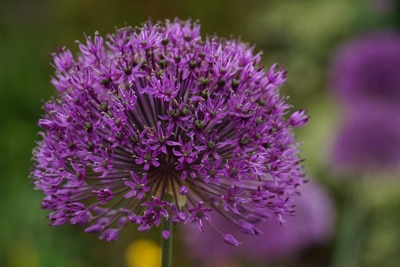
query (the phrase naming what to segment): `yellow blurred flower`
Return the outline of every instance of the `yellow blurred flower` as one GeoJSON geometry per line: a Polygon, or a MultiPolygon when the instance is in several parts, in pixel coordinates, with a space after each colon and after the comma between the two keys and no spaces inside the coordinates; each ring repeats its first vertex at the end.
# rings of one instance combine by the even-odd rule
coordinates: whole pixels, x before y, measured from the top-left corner
{"type": "Polygon", "coordinates": [[[130,244],[127,248],[125,254],[125,259],[128,267],[161,267],[161,249],[159,244],[149,239],[138,239],[130,244]]]}
{"type": "Polygon", "coordinates": [[[36,267],[40,266],[37,251],[33,245],[30,241],[31,240],[20,240],[13,244],[9,247],[8,260],[8,266],[11,267],[36,267]]]}

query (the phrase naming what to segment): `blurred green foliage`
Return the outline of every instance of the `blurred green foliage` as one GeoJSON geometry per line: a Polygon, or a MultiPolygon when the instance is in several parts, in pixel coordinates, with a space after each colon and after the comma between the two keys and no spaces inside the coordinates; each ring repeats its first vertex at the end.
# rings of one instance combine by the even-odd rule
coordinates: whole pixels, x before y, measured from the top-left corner
{"type": "MultiPolygon", "coordinates": [[[[395,16],[376,12],[369,8],[367,0],[338,0],[334,1],[304,0],[300,1],[290,0],[218,0],[155,0],[151,1],[125,0],[52,1],[48,0],[6,0],[0,2],[2,13],[0,20],[0,121],[1,125],[0,138],[1,197],[0,208],[2,212],[0,247],[0,266],[21,267],[55,267],[124,266],[124,250],[133,237],[148,236],[158,241],[158,231],[149,234],[137,233],[131,226],[117,242],[110,244],[83,233],[82,229],[73,226],[49,227],[45,212],[40,209],[41,192],[34,191],[28,180],[32,147],[39,138],[37,122],[42,113],[41,106],[54,92],[49,80],[52,74],[50,53],[60,46],[66,46],[73,51],[77,51],[75,40],[84,40],[83,32],[91,36],[96,30],[103,34],[125,25],[138,25],[150,18],[154,21],[176,18],[200,20],[203,34],[217,34],[223,37],[239,37],[246,42],[256,44],[256,50],[264,50],[263,61],[267,65],[277,62],[288,70],[288,80],[283,89],[283,93],[291,95],[290,101],[297,108],[306,108],[311,116],[310,125],[297,133],[304,144],[303,149],[307,171],[328,187],[335,199],[338,210],[338,222],[345,216],[357,216],[357,210],[346,211],[347,191],[359,196],[357,205],[363,205],[363,229],[355,238],[359,239],[359,249],[338,255],[341,232],[352,232],[354,226],[338,223],[337,233],[323,246],[311,249],[293,262],[280,262],[278,266],[330,266],[332,262],[340,262],[346,266],[396,266],[400,266],[400,216],[397,210],[400,203],[400,190],[397,178],[370,177],[342,184],[330,171],[327,157],[336,126],[341,114],[328,92],[328,80],[329,66],[332,54],[340,43],[355,34],[373,29],[387,27],[399,20],[395,16]],[[350,228],[342,230],[343,225],[350,228]]],[[[174,255],[175,266],[194,266],[186,257],[177,237],[174,255]]]]}

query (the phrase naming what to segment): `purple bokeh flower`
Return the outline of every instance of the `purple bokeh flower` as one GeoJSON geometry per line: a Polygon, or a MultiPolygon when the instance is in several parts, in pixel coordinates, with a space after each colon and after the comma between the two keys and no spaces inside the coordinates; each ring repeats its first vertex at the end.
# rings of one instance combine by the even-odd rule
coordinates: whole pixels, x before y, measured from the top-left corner
{"type": "Polygon", "coordinates": [[[335,139],[333,143],[331,159],[333,167],[339,171],[343,172],[390,171],[399,169],[400,161],[400,112],[397,108],[389,106],[376,105],[363,105],[358,107],[357,112],[350,112],[344,119],[335,139]]]}
{"type": "Polygon", "coordinates": [[[344,104],[350,109],[357,108],[358,103],[369,102],[381,102],[399,107],[400,99],[400,77],[399,73],[400,59],[400,34],[394,31],[392,32],[388,31],[386,32],[377,32],[367,34],[341,46],[335,56],[332,69],[331,80],[331,86],[339,101],[344,104]]]}
{"type": "MultiPolygon", "coordinates": [[[[170,220],[174,223],[196,223],[200,231],[208,223],[212,224],[215,214],[220,213],[240,227],[250,229],[253,222],[265,219],[271,215],[283,222],[282,216],[294,213],[292,197],[298,194],[297,189],[303,182],[303,174],[298,153],[298,144],[291,129],[304,124],[305,116],[297,114],[295,120],[287,121],[290,107],[279,93],[278,87],[286,80],[286,72],[274,65],[266,72],[260,64],[260,54],[253,54],[253,48],[239,41],[220,39],[214,36],[201,38],[199,25],[190,21],[168,21],[154,25],[150,21],[138,28],[117,29],[105,39],[98,34],[79,44],[80,52],[75,58],[68,49],[63,48],[53,55],[56,72],[52,82],[58,94],[44,105],[45,115],[38,122],[44,131],[40,133],[42,137],[33,153],[34,167],[31,174],[36,188],[45,194],[42,207],[51,211],[49,217],[51,225],[61,225],[68,222],[86,226],[86,232],[99,233],[101,238],[111,241],[116,239],[121,229],[128,223],[136,224],[141,232],[160,225],[161,220],[170,220]]],[[[215,228],[226,241],[234,245],[240,243],[222,229],[215,228]]],[[[168,231],[164,231],[162,236],[169,237],[168,231]]]]}
{"type": "MultiPolygon", "coordinates": [[[[199,233],[193,230],[194,226],[190,225],[186,225],[182,227],[182,239],[184,246],[191,247],[188,251],[188,258],[201,262],[205,266],[215,266],[215,262],[222,262],[227,259],[236,260],[243,260],[253,262],[264,262],[263,266],[265,266],[265,260],[274,260],[301,252],[302,249],[305,249],[313,245],[318,245],[328,240],[333,230],[335,215],[334,205],[331,198],[323,187],[314,181],[312,181],[302,186],[302,197],[298,199],[297,203],[296,216],[288,218],[287,223],[283,225],[274,220],[269,220],[257,223],[251,227],[259,231],[263,231],[263,235],[259,235],[253,237],[246,235],[246,231],[241,231],[232,223],[227,223],[223,216],[213,217],[214,224],[222,228],[223,227],[241,240],[242,244],[239,248],[233,248],[221,241],[219,237],[211,227],[205,227],[205,233],[199,233]]],[[[243,226],[248,225],[244,221],[243,226]]]]}
{"type": "Polygon", "coordinates": [[[372,7],[371,8],[381,13],[388,14],[386,13],[394,12],[399,4],[399,0],[368,0],[368,4],[372,7]]]}

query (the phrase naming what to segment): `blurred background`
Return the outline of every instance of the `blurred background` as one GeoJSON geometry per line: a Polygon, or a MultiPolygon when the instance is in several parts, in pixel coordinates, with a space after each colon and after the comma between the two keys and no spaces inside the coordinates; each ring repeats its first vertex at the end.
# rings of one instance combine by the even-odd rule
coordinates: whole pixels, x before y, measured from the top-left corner
{"type": "Polygon", "coordinates": [[[50,53],[63,46],[77,52],[76,40],[84,40],[84,33],[91,36],[96,31],[105,34],[125,25],[136,26],[150,18],[154,21],[176,18],[200,20],[202,36],[215,33],[221,37],[234,37],[255,45],[257,50],[263,50],[263,63],[268,66],[275,62],[287,69],[289,78],[281,90],[284,95],[290,95],[289,101],[296,109],[305,108],[311,117],[309,124],[295,133],[303,143],[302,150],[305,168],[311,184],[317,185],[318,189],[308,189],[303,192],[304,202],[298,217],[290,220],[297,229],[292,232],[272,226],[264,231],[268,233],[258,240],[257,246],[267,248],[260,255],[249,256],[248,246],[242,246],[239,253],[220,252],[212,249],[214,240],[187,240],[187,229],[177,229],[174,244],[173,266],[302,266],[400,266],[400,171],[400,39],[398,31],[400,26],[400,6],[396,0],[217,0],[164,0],[141,1],[137,0],[67,0],[2,0],[0,4],[0,134],[1,202],[0,266],[21,267],[89,267],[93,266],[158,267],[159,247],[159,232],[137,233],[133,226],[125,229],[119,240],[112,243],[97,240],[97,236],[84,234],[82,228],[69,225],[58,227],[48,227],[47,212],[40,209],[42,192],[34,191],[28,177],[31,164],[31,151],[39,139],[37,122],[42,113],[41,105],[55,93],[49,81],[52,74],[50,53]]]}

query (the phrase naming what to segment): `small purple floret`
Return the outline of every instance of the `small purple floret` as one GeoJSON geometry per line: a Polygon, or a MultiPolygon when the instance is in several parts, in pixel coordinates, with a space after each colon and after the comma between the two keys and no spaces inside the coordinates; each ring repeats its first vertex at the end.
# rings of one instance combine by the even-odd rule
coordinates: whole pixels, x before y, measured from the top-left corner
{"type": "Polygon", "coordinates": [[[169,239],[171,235],[171,232],[168,230],[163,230],[162,233],[162,237],[165,239],[169,239]]]}
{"type": "Polygon", "coordinates": [[[231,245],[236,247],[240,245],[242,243],[240,242],[234,238],[231,234],[223,234],[222,236],[224,241],[231,245]]]}
{"type": "Polygon", "coordinates": [[[302,109],[301,110],[294,112],[291,116],[289,120],[290,124],[295,128],[300,128],[307,124],[307,123],[309,119],[310,118],[306,115],[306,111],[302,109]]]}
{"type": "Polygon", "coordinates": [[[111,190],[107,188],[102,188],[104,189],[97,190],[93,190],[92,193],[96,195],[97,199],[101,204],[105,204],[113,199],[113,194],[111,190]]]}

